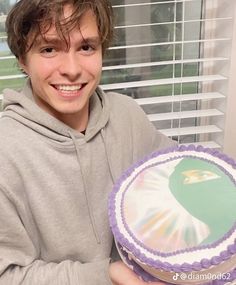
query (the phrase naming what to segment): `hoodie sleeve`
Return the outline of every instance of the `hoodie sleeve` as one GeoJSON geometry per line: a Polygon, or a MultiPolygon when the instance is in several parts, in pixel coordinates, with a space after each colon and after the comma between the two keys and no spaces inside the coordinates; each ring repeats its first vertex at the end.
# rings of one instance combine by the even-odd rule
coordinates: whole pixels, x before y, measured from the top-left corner
{"type": "Polygon", "coordinates": [[[146,114],[143,113],[143,110],[138,110],[136,111],[141,113],[135,118],[143,119],[138,123],[136,122],[135,126],[136,130],[134,133],[133,137],[134,145],[139,146],[133,149],[133,152],[137,151],[132,155],[135,157],[141,158],[154,151],[155,151],[172,147],[176,145],[176,141],[172,140],[166,136],[156,129],[154,125],[150,122],[146,115],[146,114]]]}
{"type": "Polygon", "coordinates": [[[37,258],[41,254],[34,244],[34,240],[30,238],[26,230],[22,221],[17,213],[16,207],[1,190],[0,193],[0,285],[54,285],[86,285],[90,284],[105,285],[112,285],[108,273],[110,258],[96,262],[82,264],[78,261],[66,260],[57,264],[53,262],[47,263],[37,258]]]}
{"type": "Polygon", "coordinates": [[[134,152],[136,148],[137,154],[134,153],[134,157],[141,157],[148,154],[153,151],[157,150],[171,147],[177,144],[176,141],[169,138],[156,129],[156,128],[153,124],[148,118],[146,114],[140,106],[130,97],[126,96],[125,99],[125,106],[122,107],[129,116],[128,120],[131,122],[132,128],[132,143],[134,147],[133,150],[134,152]]]}

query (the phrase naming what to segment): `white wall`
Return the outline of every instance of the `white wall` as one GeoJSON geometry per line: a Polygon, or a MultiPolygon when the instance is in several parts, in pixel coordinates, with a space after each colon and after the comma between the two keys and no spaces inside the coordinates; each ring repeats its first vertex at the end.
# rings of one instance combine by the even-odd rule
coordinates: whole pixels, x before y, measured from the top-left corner
{"type": "Polygon", "coordinates": [[[225,133],[224,138],[224,147],[223,151],[227,154],[235,158],[236,160],[236,1],[231,1],[232,9],[234,12],[233,34],[232,45],[231,60],[229,76],[229,83],[227,103],[226,110],[225,133]]]}

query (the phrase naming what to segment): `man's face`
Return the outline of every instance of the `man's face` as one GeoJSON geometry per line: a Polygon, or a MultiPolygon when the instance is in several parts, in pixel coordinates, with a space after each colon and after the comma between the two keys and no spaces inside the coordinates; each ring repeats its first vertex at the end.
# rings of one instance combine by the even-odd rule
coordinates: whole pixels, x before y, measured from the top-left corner
{"type": "MultiPolygon", "coordinates": [[[[20,60],[21,65],[30,78],[36,103],[47,112],[72,127],[80,131],[86,128],[88,117],[88,109],[89,99],[99,83],[101,75],[102,65],[102,50],[95,16],[91,11],[87,11],[82,17],[79,27],[74,29],[69,33],[70,45],[68,50],[65,42],[61,40],[53,26],[48,31],[45,35],[46,41],[39,35],[32,48],[28,51],[24,60],[20,60]]],[[[72,13],[70,6],[65,6],[64,12],[66,18],[72,13]]]]}

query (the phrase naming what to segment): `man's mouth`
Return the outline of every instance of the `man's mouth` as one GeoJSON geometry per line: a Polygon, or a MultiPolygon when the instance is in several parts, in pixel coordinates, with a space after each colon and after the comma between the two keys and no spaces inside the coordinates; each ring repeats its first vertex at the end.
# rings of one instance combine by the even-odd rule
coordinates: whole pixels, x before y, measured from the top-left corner
{"type": "Polygon", "coordinates": [[[55,84],[57,85],[52,85],[54,88],[62,92],[77,92],[81,90],[86,84],[69,85],[65,85],[63,84],[59,85],[55,84]]]}

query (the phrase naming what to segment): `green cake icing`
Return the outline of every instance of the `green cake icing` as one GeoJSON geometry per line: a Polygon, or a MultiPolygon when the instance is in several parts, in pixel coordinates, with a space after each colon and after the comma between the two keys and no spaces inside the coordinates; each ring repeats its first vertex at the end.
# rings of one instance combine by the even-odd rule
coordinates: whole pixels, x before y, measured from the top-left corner
{"type": "MultiPolygon", "coordinates": [[[[201,221],[209,227],[210,233],[208,237],[201,244],[208,244],[216,241],[223,236],[226,232],[230,230],[235,222],[236,218],[236,211],[235,206],[236,194],[235,185],[227,175],[216,165],[202,159],[184,158],[176,165],[174,172],[169,176],[169,187],[171,192],[180,204],[193,216],[201,221]],[[227,194],[228,199],[224,199],[227,194]]],[[[185,232],[185,239],[192,239],[191,232],[185,232]]]]}

